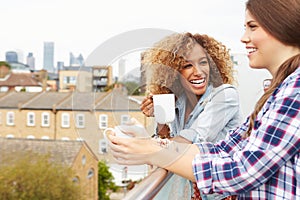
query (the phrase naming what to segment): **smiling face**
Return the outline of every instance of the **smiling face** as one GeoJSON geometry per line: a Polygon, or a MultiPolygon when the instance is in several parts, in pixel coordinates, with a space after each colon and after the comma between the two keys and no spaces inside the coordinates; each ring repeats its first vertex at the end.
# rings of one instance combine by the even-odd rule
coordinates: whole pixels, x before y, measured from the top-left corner
{"type": "Polygon", "coordinates": [[[282,43],[267,32],[263,28],[256,20],[251,14],[247,9],[245,17],[245,32],[240,41],[246,45],[247,55],[249,59],[249,63],[251,68],[265,68],[273,75],[276,73],[279,67],[288,57],[287,57],[290,52],[291,47],[286,45],[282,43]]]}
{"type": "Polygon", "coordinates": [[[179,71],[181,75],[180,81],[185,88],[185,91],[194,93],[197,97],[199,99],[205,92],[208,85],[209,79],[209,63],[206,55],[202,47],[197,43],[194,46],[191,50],[191,51],[186,57],[186,61],[183,65],[179,71]]]}

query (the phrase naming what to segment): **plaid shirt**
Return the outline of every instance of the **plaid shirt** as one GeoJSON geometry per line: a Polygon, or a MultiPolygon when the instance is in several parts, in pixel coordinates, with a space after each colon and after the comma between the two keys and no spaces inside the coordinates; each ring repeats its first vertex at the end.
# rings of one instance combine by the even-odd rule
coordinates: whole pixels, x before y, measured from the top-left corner
{"type": "Polygon", "coordinates": [[[241,135],[248,129],[249,119],[241,126],[231,132],[227,139],[216,144],[206,143],[202,143],[198,144],[200,154],[196,155],[193,161],[193,168],[198,188],[204,193],[218,192],[219,193],[227,193],[233,195],[237,194],[239,199],[266,199],[270,200],[277,199],[300,199],[300,96],[300,67],[283,81],[283,83],[276,89],[258,114],[250,137],[243,139],[241,135]]]}

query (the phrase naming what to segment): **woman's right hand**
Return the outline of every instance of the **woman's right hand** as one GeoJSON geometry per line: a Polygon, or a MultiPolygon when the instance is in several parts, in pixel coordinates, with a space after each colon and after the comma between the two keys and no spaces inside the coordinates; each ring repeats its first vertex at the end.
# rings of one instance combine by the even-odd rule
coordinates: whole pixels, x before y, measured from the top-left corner
{"type": "Polygon", "coordinates": [[[152,99],[153,95],[151,93],[150,95],[145,97],[141,104],[140,108],[144,115],[148,117],[152,117],[154,116],[154,112],[153,97],[152,99]]]}

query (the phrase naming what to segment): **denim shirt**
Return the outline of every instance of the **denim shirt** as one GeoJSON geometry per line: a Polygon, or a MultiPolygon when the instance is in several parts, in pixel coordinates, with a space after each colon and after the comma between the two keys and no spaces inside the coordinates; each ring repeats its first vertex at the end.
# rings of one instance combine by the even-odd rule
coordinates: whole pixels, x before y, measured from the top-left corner
{"type": "MultiPolygon", "coordinates": [[[[178,97],[175,106],[176,112],[175,119],[171,124],[171,136],[180,136],[185,138],[193,143],[207,141],[215,143],[219,140],[224,139],[229,130],[235,128],[240,124],[241,116],[238,93],[234,86],[228,84],[224,84],[216,88],[214,88],[210,85],[197,103],[193,110],[188,117],[188,118],[185,124],[184,121],[187,98],[185,93],[178,97]]],[[[176,199],[190,199],[192,192],[191,182],[188,180],[174,174],[154,198],[155,200],[176,199]]],[[[215,194],[207,195],[201,194],[202,199],[221,199],[227,197],[223,195],[215,194]]]]}
{"type": "Polygon", "coordinates": [[[203,141],[216,143],[215,142],[225,138],[227,132],[231,129],[236,128],[239,124],[241,120],[241,115],[239,103],[239,99],[237,91],[235,87],[228,84],[224,84],[216,88],[209,86],[204,94],[200,99],[194,109],[190,114],[185,124],[184,123],[184,113],[185,113],[187,97],[184,93],[178,98],[175,105],[176,111],[175,119],[171,125],[172,135],[177,136],[181,136],[185,138],[193,143],[203,142],[203,141]]]}
{"type": "Polygon", "coordinates": [[[175,105],[176,109],[176,113],[175,120],[171,124],[172,135],[177,136],[177,135],[181,136],[185,138],[193,143],[197,143],[205,141],[214,143],[220,140],[225,138],[227,132],[231,129],[236,128],[239,124],[241,120],[241,116],[238,93],[235,87],[228,84],[224,84],[216,88],[209,86],[204,94],[199,100],[193,110],[190,114],[185,124],[184,120],[186,105],[187,98],[184,92],[179,98],[178,98],[175,105]]]}

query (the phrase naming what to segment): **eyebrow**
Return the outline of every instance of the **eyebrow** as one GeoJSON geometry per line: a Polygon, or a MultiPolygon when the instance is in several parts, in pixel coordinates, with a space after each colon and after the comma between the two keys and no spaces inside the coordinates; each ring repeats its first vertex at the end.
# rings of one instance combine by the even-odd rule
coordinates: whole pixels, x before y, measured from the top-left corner
{"type": "MultiPolygon", "coordinates": [[[[204,57],[200,57],[199,60],[209,59],[206,57],[208,56],[202,56],[204,57]]],[[[193,62],[190,60],[186,60],[186,62],[193,62]]]]}
{"type": "Polygon", "coordinates": [[[245,25],[244,26],[248,25],[253,22],[257,22],[256,21],[251,19],[252,20],[247,21],[245,25]]]}

